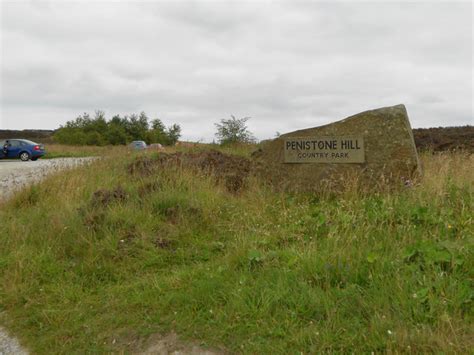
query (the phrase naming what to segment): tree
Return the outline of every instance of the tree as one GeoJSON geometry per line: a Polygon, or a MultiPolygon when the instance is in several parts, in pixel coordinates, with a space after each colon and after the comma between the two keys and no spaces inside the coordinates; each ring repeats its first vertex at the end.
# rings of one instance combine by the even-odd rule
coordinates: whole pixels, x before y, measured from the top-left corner
{"type": "Polygon", "coordinates": [[[99,132],[95,131],[91,131],[87,133],[86,132],[85,144],[88,145],[102,146],[107,144],[105,143],[107,143],[103,137],[99,132]]]}
{"type": "Polygon", "coordinates": [[[151,129],[148,131],[146,141],[148,144],[155,143],[159,143],[164,145],[168,144],[168,139],[166,131],[166,127],[160,119],[157,118],[151,121],[151,129]]]}
{"type": "Polygon", "coordinates": [[[165,130],[165,126],[161,120],[157,118],[151,121],[151,126],[153,130],[158,130],[162,132],[166,131],[165,130]]]}
{"type": "Polygon", "coordinates": [[[118,114],[111,119],[108,123],[107,131],[105,135],[109,144],[116,145],[123,145],[127,143],[127,141],[131,140],[127,135],[126,126],[127,128],[127,123],[125,119],[122,119],[118,114]]]}
{"type": "Polygon", "coordinates": [[[173,124],[173,125],[169,127],[166,133],[168,140],[168,142],[166,142],[170,145],[175,145],[178,140],[181,136],[181,127],[177,124],[173,124]]]}
{"type": "Polygon", "coordinates": [[[251,143],[256,141],[253,135],[248,129],[246,123],[251,117],[246,117],[239,119],[235,118],[235,116],[231,115],[231,119],[222,119],[220,123],[216,123],[217,132],[215,135],[221,145],[236,143],[251,143]]]}
{"type": "Polygon", "coordinates": [[[65,125],[60,127],[54,134],[54,140],[59,143],[65,144],[86,145],[105,145],[110,144],[114,145],[125,144],[134,140],[144,140],[148,143],[160,143],[166,145],[174,145],[181,135],[181,129],[179,125],[173,124],[167,129],[162,121],[158,119],[152,120],[149,125],[147,114],[143,112],[122,117],[116,114],[111,120],[107,121],[104,111],[97,110],[93,119],[89,114],[85,113],[79,116],[74,120],[68,121],[65,125]]]}
{"type": "Polygon", "coordinates": [[[126,128],[128,136],[129,136],[134,140],[146,140],[146,138],[149,127],[146,116],[143,111],[139,116],[132,114],[128,118],[126,115],[127,123],[127,128],[126,128]]]}

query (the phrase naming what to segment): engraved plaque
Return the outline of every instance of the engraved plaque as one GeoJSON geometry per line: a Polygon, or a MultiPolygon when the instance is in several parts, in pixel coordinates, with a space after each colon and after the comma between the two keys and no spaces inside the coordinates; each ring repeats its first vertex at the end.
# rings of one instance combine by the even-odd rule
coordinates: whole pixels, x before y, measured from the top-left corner
{"type": "Polygon", "coordinates": [[[320,137],[291,137],[285,138],[283,142],[284,146],[284,162],[287,163],[365,163],[364,141],[362,136],[322,136],[320,137]]]}

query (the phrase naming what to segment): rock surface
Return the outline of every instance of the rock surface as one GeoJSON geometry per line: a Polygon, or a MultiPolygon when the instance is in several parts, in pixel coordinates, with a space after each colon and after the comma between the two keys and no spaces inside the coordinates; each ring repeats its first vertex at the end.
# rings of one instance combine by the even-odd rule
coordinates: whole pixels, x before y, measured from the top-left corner
{"type": "Polygon", "coordinates": [[[318,127],[300,130],[284,134],[277,138],[262,144],[262,148],[253,155],[254,159],[260,163],[267,176],[275,184],[286,190],[293,190],[316,191],[321,189],[321,183],[331,181],[343,181],[344,177],[355,175],[362,177],[368,185],[375,184],[382,176],[385,181],[398,181],[411,179],[415,173],[420,172],[420,166],[412,132],[405,105],[392,106],[363,112],[334,123],[318,127]],[[285,163],[285,142],[294,137],[327,137],[325,136],[336,137],[362,137],[365,157],[364,162],[352,163],[285,163]]]}

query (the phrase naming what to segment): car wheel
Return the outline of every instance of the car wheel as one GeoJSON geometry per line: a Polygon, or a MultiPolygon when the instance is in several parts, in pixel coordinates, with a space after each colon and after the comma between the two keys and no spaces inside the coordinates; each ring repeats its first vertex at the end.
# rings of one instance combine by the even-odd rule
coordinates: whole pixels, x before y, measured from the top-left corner
{"type": "Polygon", "coordinates": [[[20,155],[20,159],[23,161],[28,161],[30,158],[30,154],[27,152],[22,152],[20,155]]]}

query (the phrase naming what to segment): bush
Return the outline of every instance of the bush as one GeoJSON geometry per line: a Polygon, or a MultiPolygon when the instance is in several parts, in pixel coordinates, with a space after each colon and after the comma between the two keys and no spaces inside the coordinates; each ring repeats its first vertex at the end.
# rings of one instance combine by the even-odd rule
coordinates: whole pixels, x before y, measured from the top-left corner
{"type": "Polygon", "coordinates": [[[103,111],[96,111],[95,117],[91,118],[87,112],[79,116],[74,120],[67,122],[65,126],[61,126],[55,133],[53,138],[57,143],[71,145],[96,145],[100,146],[109,145],[121,145],[126,144],[134,140],[144,140],[147,144],[156,143],[160,143],[164,145],[174,145],[181,135],[181,128],[178,124],[174,124],[167,129],[159,119],[152,120],[151,127],[145,112],[123,117],[116,115],[108,122],[103,111]]]}
{"type": "Polygon", "coordinates": [[[256,141],[253,135],[247,128],[246,123],[251,117],[246,117],[239,119],[235,118],[235,116],[231,115],[231,119],[223,119],[218,123],[215,124],[217,131],[216,136],[220,144],[224,145],[236,143],[252,143],[256,141]]]}

